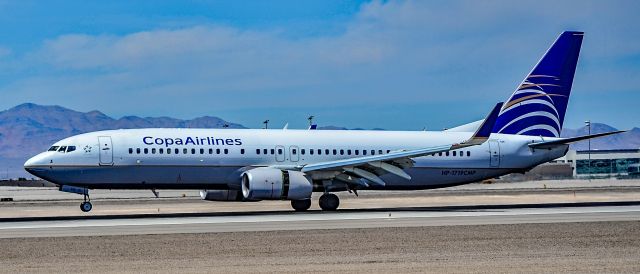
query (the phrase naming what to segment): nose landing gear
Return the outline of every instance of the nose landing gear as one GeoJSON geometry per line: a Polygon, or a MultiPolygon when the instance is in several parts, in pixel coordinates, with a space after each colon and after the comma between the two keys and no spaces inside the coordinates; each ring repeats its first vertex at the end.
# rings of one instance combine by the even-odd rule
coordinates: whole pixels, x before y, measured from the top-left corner
{"type": "Polygon", "coordinates": [[[65,185],[60,185],[59,190],[63,192],[79,194],[84,196],[84,201],[80,204],[80,208],[83,212],[87,212],[91,211],[92,207],[92,205],[90,201],[89,190],[89,189],[85,187],[81,187],[65,185]]]}
{"type": "Polygon", "coordinates": [[[91,211],[92,207],[92,203],[91,205],[89,194],[88,191],[84,193],[84,200],[80,205],[80,207],[81,211],[86,212],[87,212],[91,211]]]}

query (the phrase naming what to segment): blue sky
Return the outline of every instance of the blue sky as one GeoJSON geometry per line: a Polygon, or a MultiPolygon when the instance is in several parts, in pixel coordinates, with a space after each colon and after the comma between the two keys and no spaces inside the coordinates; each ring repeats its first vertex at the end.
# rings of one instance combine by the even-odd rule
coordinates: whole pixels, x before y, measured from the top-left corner
{"type": "Polygon", "coordinates": [[[450,127],[482,118],[496,102],[505,100],[562,30],[580,30],[586,33],[565,123],[567,127],[580,127],[586,118],[624,128],[640,126],[640,27],[640,1],[542,1],[518,3],[511,1],[149,1],[0,1],[0,110],[22,103],[55,104],[81,111],[99,110],[115,118],[127,115],[191,118],[206,115],[216,116],[251,127],[260,127],[263,119],[270,119],[273,126],[305,127],[307,115],[315,115],[320,125],[411,130],[450,127]]]}

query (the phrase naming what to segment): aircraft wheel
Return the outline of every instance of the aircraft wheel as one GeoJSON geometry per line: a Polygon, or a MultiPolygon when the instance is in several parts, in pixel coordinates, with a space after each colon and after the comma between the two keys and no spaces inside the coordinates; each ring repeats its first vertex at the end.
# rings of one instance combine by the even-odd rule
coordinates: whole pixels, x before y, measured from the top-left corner
{"type": "Polygon", "coordinates": [[[83,202],[82,204],[81,202],[80,208],[83,212],[87,212],[91,211],[92,207],[92,204],[89,202],[83,202]]]}
{"type": "Polygon", "coordinates": [[[320,197],[319,201],[319,205],[323,211],[336,211],[339,205],[339,199],[337,195],[329,193],[325,193],[320,197]]]}
{"type": "Polygon", "coordinates": [[[303,200],[291,200],[291,204],[292,208],[296,211],[305,211],[309,209],[311,205],[311,199],[305,199],[303,200]]]}

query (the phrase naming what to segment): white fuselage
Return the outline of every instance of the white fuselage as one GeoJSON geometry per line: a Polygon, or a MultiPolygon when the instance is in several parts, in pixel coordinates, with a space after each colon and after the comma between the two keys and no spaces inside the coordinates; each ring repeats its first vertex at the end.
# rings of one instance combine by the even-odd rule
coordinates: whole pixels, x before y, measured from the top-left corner
{"type": "MultiPolygon", "coordinates": [[[[70,152],[48,151],[33,157],[25,163],[25,168],[34,175],[58,184],[91,188],[128,189],[155,188],[192,189],[240,189],[241,175],[244,171],[258,167],[273,166],[284,169],[298,167],[308,164],[365,156],[402,150],[410,150],[462,142],[473,134],[466,132],[385,131],[268,130],[258,129],[161,129],[131,129],[100,131],[73,136],[55,143],[54,147],[75,146],[75,150],[70,152]]],[[[474,182],[514,172],[521,172],[540,164],[562,156],[566,153],[567,145],[552,149],[535,150],[528,147],[529,143],[541,141],[540,137],[497,134],[492,134],[488,141],[480,145],[438,154],[413,158],[414,164],[405,171],[412,177],[408,180],[391,174],[382,175],[386,186],[372,186],[368,189],[387,189],[408,190],[444,187],[474,182]]],[[[321,185],[321,176],[314,179],[314,190],[319,191],[317,185],[321,185]]]]}

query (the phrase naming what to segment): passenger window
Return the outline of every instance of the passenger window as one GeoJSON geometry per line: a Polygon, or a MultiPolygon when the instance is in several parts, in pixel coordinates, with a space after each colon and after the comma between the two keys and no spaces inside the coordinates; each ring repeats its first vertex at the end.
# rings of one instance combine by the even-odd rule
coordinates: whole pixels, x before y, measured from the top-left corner
{"type": "Polygon", "coordinates": [[[191,150],[191,154],[196,154],[196,152],[195,148],[192,148],[191,150]]]}
{"type": "Polygon", "coordinates": [[[61,146],[58,151],[59,152],[60,152],[64,153],[66,149],[66,146],[61,146]]]}
{"type": "Polygon", "coordinates": [[[68,146],[66,152],[68,153],[76,150],[76,146],[68,146]]]}
{"type": "Polygon", "coordinates": [[[213,149],[211,148],[209,148],[208,152],[209,154],[213,154],[213,149]]]}
{"type": "Polygon", "coordinates": [[[383,154],[383,150],[378,150],[378,154],[383,154]]]}
{"type": "Polygon", "coordinates": [[[297,154],[297,150],[296,149],[292,149],[292,154],[295,155],[297,154]]]}
{"type": "Polygon", "coordinates": [[[333,155],[337,155],[337,150],[335,149],[333,149],[333,155]]]}
{"type": "Polygon", "coordinates": [[[220,149],[218,149],[220,148],[216,149],[216,154],[220,154],[220,149]]]}
{"type": "MultiPolygon", "coordinates": [[[[263,154],[266,154],[264,155],[268,154],[268,150],[267,149],[263,149],[263,154]]],[[[272,154],[273,154],[273,153],[272,152],[272,154]]]]}
{"type": "Polygon", "coordinates": [[[301,149],[301,155],[305,155],[305,149],[301,149]]]}
{"type": "Polygon", "coordinates": [[[470,157],[470,151],[467,151],[467,157],[470,157]]]}
{"type": "Polygon", "coordinates": [[[275,150],[274,149],[270,149],[270,154],[273,155],[275,154],[275,150]]]}
{"type": "Polygon", "coordinates": [[[387,154],[390,153],[390,150],[387,150],[387,154]]]}
{"type": "Polygon", "coordinates": [[[129,150],[129,154],[133,154],[133,149],[131,148],[129,148],[128,152],[129,150]]]}
{"type": "Polygon", "coordinates": [[[159,151],[160,154],[164,154],[164,149],[162,148],[160,148],[159,151]]]}
{"type": "Polygon", "coordinates": [[[462,158],[464,155],[464,151],[460,151],[460,154],[459,154],[462,158]]]}
{"type": "Polygon", "coordinates": [[[344,151],[342,148],[340,151],[340,155],[344,155],[344,151]]]}
{"type": "Polygon", "coordinates": [[[376,155],[375,150],[371,150],[371,155],[375,155],[375,153],[376,155]]]}
{"type": "Polygon", "coordinates": [[[363,150],[362,153],[363,155],[367,155],[367,150],[363,150]]]}
{"type": "Polygon", "coordinates": [[[224,154],[228,154],[228,149],[224,149],[224,154]]]}
{"type": "Polygon", "coordinates": [[[444,154],[447,156],[451,155],[450,154],[450,152],[448,151],[444,154]]]}
{"type": "MultiPolygon", "coordinates": [[[[330,149],[325,149],[325,155],[330,155],[329,150],[330,149]]],[[[335,156],[335,153],[334,154],[335,156]]]]}
{"type": "Polygon", "coordinates": [[[309,149],[310,155],[314,155],[314,149],[310,149],[310,151],[309,149]]]}
{"type": "MultiPolygon", "coordinates": [[[[317,153],[318,155],[322,155],[322,149],[317,149],[317,153]]],[[[328,154],[327,152],[326,154],[328,154]]]]}
{"type": "Polygon", "coordinates": [[[186,148],[183,149],[183,154],[188,154],[188,149],[186,148]]]}
{"type": "Polygon", "coordinates": [[[179,149],[178,148],[174,148],[176,149],[174,150],[175,154],[179,154],[179,149]]]}
{"type": "Polygon", "coordinates": [[[140,154],[140,148],[136,148],[136,154],[140,154]]]}
{"type": "Polygon", "coordinates": [[[283,152],[282,149],[278,149],[278,155],[282,155],[283,152]]]}
{"type": "Polygon", "coordinates": [[[355,151],[355,155],[359,155],[359,150],[355,150],[354,153],[355,151]]]}
{"type": "Polygon", "coordinates": [[[59,147],[57,146],[53,146],[47,151],[57,151],[59,147]]]}
{"type": "Polygon", "coordinates": [[[349,148],[347,151],[348,156],[349,155],[351,155],[351,151],[349,148]]]}
{"type": "Polygon", "coordinates": [[[256,149],[256,154],[259,155],[260,155],[260,151],[262,151],[260,149],[256,149]]]}
{"type": "Polygon", "coordinates": [[[453,151],[452,154],[452,156],[457,156],[456,153],[456,151],[453,151]]]}
{"type": "Polygon", "coordinates": [[[200,154],[204,154],[204,150],[202,147],[200,150],[200,154]]]}
{"type": "Polygon", "coordinates": [[[144,148],[144,154],[148,154],[149,151],[148,148],[144,148]]]}
{"type": "Polygon", "coordinates": [[[244,148],[243,150],[242,148],[240,151],[241,154],[244,154],[245,152],[244,148]]]}
{"type": "Polygon", "coordinates": [[[167,154],[171,154],[172,149],[168,148],[167,149],[167,154]]]}
{"type": "Polygon", "coordinates": [[[156,154],[156,148],[152,148],[151,152],[152,150],[152,154],[156,154]]]}
{"type": "Polygon", "coordinates": [[[439,151],[438,156],[442,156],[442,152],[440,152],[439,151]]]}

